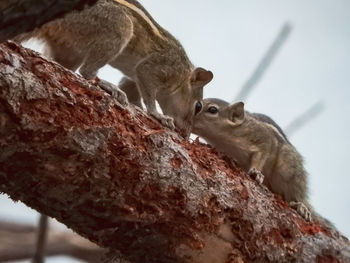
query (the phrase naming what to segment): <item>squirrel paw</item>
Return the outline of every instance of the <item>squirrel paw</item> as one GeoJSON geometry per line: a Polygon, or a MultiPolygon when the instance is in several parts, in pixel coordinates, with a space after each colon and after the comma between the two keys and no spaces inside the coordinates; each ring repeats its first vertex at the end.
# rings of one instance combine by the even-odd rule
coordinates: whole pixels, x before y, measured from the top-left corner
{"type": "Polygon", "coordinates": [[[291,201],[290,203],[289,201],[289,205],[298,212],[298,214],[302,216],[306,221],[310,222],[312,218],[311,215],[311,213],[309,209],[304,203],[300,202],[291,201]]]}
{"type": "Polygon", "coordinates": [[[116,90],[112,91],[112,92],[111,96],[115,98],[118,102],[124,106],[128,106],[128,100],[127,96],[123,91],[118,88],[116,90]]]}
{"type": "Polygon", "coordinates": [[[128,99],[126,94],[120,89],[115,85],[107,81],[101,79],[97,79],[97,85],[112,96],[114,98],[121,104],[124,106],[128,106],[128,99]]]}
{"type": "Polygon", "coordinates": [[[175,128],[174,121],[172,117],[158,113],[159,112],[150,113],[150,115],[151,115],[157,119],[162,125],[167,127],[174,131],[175,128]]]}
{"type": "Polygon", "coordinates": [[[248,172],[248,176],[249,174],[254,180],[258,182],[258,184],[262,184],[264,180],[264,174],[263,176],[262,172],[255,168],[251,168],[248,172]]]}

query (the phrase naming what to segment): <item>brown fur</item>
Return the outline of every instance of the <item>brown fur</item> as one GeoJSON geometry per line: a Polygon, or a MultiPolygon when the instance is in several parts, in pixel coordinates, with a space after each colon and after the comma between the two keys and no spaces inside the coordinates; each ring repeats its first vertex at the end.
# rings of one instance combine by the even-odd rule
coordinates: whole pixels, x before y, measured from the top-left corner
{"type": "Polygon", "coordinates": [[[310,213],[304,204],[308,206],[307,187],[307,175],[303,165],[303,159],[286,137],[282,130],[273,120],[266,116],[261,114],[252,114],[244,110],[244,105],[242,102],[231,105],[224,101],[216,99],[205,99],[203,102],[203,109],[194,117],[193,133],[197,134],[202,137],[212,145],[236,161],[246,172],[253,173],[260,171],[264,175],[263,182],[271,191],[282,196],[284,200],[290,202],[302,216],[309,220],[310,218],[310,213]],[[213,106],[219,110],[214,114],[207,111],[213,106]]]}
{"type": "Polygon", "coordinates": [[[129,81],[127,86],[124,78],[122,85],[124,90],[136,105],[141,106],[140,102],[142,97],[148,112],[170,128],[174,126],[173,117],[175,124],[185,135],[189,135],[194,113],[194,104],[202,98],[203,88],[212,78],[212,73],[201,68],[194,68],[180,43],[168,32],[155,22],[145,9],[136,0],[99,0],[94,6],[67,14],[64,18],[55,20],[30,33],[17,37],[17,41],[35,37],[43,40],[47,43],[45,54],[66,67],[74,71],[80,67],[79,72],[87,79],[94,79],[99,69],[107,64],[120,70],[129,81]],[[161,115],[156,109],[155,100],[157,99],[164,113],[169,116],[161,115]]]}

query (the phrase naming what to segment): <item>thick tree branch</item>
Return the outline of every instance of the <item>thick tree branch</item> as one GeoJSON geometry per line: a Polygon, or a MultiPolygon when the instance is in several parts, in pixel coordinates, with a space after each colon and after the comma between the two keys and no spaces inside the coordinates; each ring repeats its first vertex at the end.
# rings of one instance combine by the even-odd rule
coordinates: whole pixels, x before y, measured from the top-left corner
{"type": "MultiPolygon", "coordinates": [[[[30,225],[24,225],[16,223],[0,222],[0,262],[16,261],[28,259],[33,257],[35,252],[35,245],[37,228],[30,225]]],[[[106,250],[99,247],[76,234],[66,231],[59,231],[51,229],[49,233],[45,252],[47,256],[67,255],[88,262],[95,263],[102,262],[106,250]]]]}
{"type": "Polygon", "coordinates": [[[61,16],[75,9],[81,9],[86,4],[94,4],[97,0],[0,0],[0,42],[12,38],[21,33],[27,32],[32,30],[51,20],[61,16]]]}
{"type": "Polygon", "coordinates": [[[120,251],[131,262],[280,262],[350,262],[350,243],[335,231],[323,227],[315,223],[307,223],[285,203],[255,182],[228,161],[222,160],[214,150],[197,142],[191,143],[184,141],[176,134],[166,130],[142,111],[132,107],[124,108],[107,94],[53,62],[48,62],[32,51],[20,48],[11,42],[0,46],[0,191],[7,193],[13,200],[20,200],[29,206],[60,221],[75,231],[101,246],[120,251]]]}

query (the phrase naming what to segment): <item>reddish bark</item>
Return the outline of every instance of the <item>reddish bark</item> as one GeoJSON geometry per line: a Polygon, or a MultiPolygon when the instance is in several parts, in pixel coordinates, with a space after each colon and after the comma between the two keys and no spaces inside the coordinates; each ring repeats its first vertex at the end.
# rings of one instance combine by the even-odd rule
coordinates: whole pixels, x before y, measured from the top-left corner
{"type": "Polygon", "coordinates": [[[350,243],[335,231],[321,226],[314,222],[308,224],[284,202],[253,181],[243,172],[221,157],[212,149],[198,142],[190,143],[162,127],[142,111],[131,106],[124,108],[107,94],[53,62],[48,62],[32,51],[20,48],[11,42],[0,46],[0,166],[0,191],[7,193],[13,200],[20,200],[29,206],[60,221],[80,234],[101,246],[120,251],[124,257],[134,262],[328,262],[321,260],[329,259],[344,262],[350,262],[350,243]]]}

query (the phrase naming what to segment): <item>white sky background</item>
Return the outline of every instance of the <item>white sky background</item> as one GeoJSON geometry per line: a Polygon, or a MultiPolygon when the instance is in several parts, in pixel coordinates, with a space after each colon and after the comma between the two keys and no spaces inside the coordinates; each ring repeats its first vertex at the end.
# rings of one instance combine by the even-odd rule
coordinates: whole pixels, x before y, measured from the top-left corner
{"type": "MultiPolygon", "coordinates": [[[[222,0],[218,1],[192,0],[142,0],[140,1],[158,22],[180,40],[194,64],[212,70],[214,74],[214,80],[205,88],[204,97],[216,97],[229,101],[235,98],[240,88],[252,72],[284,23],[288,21],[292,24],[293,30],[289,38],[267,72],[246,101],[246,109],[253,112],[259,112],[269,115],[283,128],[317,101],[322,100],[326,103],[326,109],[321,115],[294,134],[290,140],[305,158],[306,169],[309,173],[310,191],[310,200],[316,211],[333,222],[341,232],[350,238],[350,173],[348,169],[350,144],[350,14],[350,0],[222,0]]],[[[0,207],[7,207],[0,210],[0,218],[36,222],[36,213],[16,205],[2,197],[0,201],[0,207]]],[[[121,76],[116,70],[108,68],[101,70],[99,76],[117,83],[121,76]]]]}

